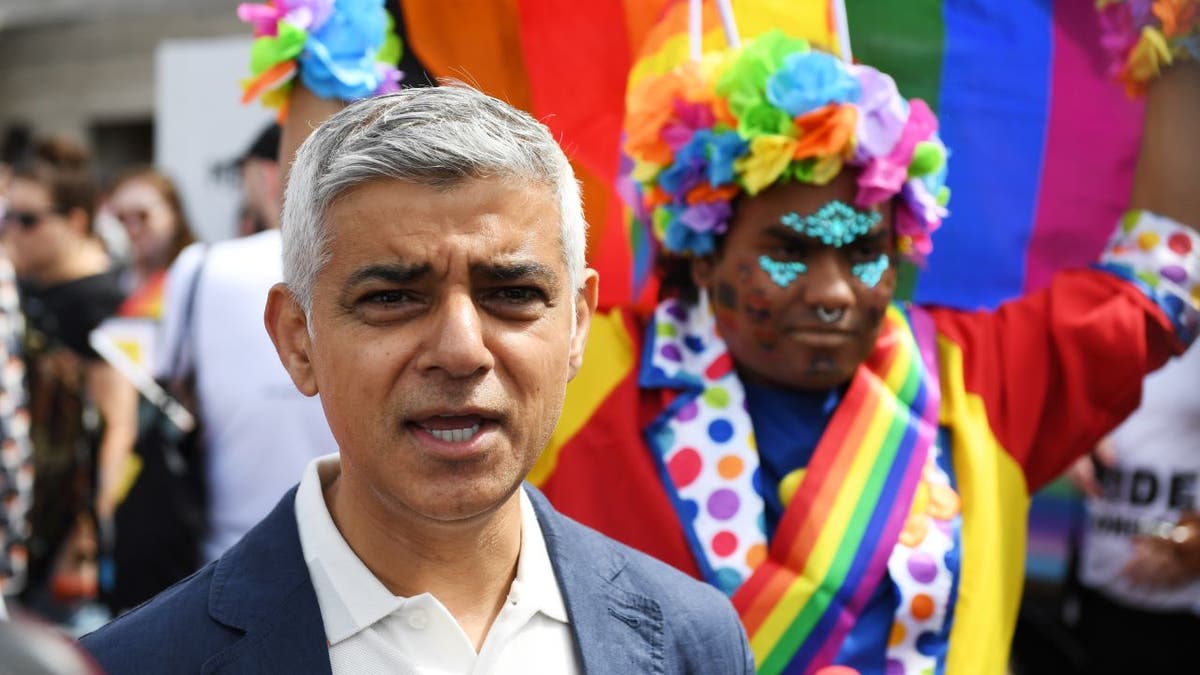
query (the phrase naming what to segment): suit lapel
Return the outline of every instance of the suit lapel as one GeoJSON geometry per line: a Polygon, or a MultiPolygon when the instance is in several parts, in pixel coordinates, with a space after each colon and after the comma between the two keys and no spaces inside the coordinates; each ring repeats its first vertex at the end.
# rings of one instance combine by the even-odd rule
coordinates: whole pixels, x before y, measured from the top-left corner
{"type": "Polygon", "coordinates": [[[293,488],[280,502],[271,513],[240,542],[216,563],[209,600],[209,615],[216,621],[246,633],[242,639],[210,658],[203,666],[202,673],[267,673],[280,672],[331,673],[327,641],[318,603],[301,550],[294,508],[295,492],[293,488]]]}
{"type": "Polygon", "coordinates": [[[664,619],[658,603],[632,589],[622,574],[627,561],[617,547],[604,545],[601,536],[569,521],[555,511],[539,491],[526,485],[543,533],[559,587],[564,599],[584,673],[635,672],[663,672],[664,619]]]}

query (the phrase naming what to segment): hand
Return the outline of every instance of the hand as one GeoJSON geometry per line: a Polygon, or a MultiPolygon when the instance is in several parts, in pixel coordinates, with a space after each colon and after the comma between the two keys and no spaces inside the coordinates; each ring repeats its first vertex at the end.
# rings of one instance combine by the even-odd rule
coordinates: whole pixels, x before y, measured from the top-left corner
{"type": "Polygon", "coordinates": [[[1072,484],[1087,496],[1097,498],[1102,495],[1102,486],[1099,481],[1096,472],[1096,462],[1107,468],[1113,467],[1116,463],[1116,453],[1111,441],[1111,437],[1105,437],[1097,445],[1092,454],[1083,457],[1076,461],[1067,471],[1065,475],[1072,484]]]}
{"type": "Polygon", "coordinates": [[[1132,557],[1121,572],[1133,585],[1154,589],[1165,589],[1180,586],[1200,578],[1200,514],[1191,511],[1180,519],[1170,538],[1140,537],[1134,540],[1132,557]]]}

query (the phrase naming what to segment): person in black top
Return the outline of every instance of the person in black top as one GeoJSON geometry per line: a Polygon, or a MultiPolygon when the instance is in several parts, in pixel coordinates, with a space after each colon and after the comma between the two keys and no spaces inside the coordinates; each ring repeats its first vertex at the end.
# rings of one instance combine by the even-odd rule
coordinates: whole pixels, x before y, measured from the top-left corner
{"type": "Polygon", "coordinates": [[[112,520],[136,434],[136,393],[132,386],[88,345],[89,334],[101,321],[114,313],[124,298],[118,275],[92,227],[97,188],[87,168],[86,154],[67,142],[41,143],[32,159],[14,168],[4,220],[4,242],[10,252],[21,286],[23,308],[27,318],[26,352],[30,392],[30,434],[34,449],[34,497],[30,515],[29,576],[25,599],[53,619],[66,622],[79,601],[94,598],[98,590],[97,533],[112,520]]]}

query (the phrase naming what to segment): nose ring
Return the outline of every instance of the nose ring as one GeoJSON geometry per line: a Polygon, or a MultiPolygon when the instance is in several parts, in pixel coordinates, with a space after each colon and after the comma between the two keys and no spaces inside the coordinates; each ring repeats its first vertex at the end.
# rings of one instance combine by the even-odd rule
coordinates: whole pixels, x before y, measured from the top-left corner
{"type": "Polygon", "coordinates": [[[835,323],[842,318],[845,312],[844,308],[830,309],[823,306],[817,306],[815,312],[816,316],[821,323],[830,324],[835,323]]]}

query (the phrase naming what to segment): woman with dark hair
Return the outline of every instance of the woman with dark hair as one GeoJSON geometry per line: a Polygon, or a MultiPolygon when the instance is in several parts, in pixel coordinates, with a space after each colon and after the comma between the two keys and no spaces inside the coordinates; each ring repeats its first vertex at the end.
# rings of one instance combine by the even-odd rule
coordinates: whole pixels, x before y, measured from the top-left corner
{"type": "Polygon", "coordinates": [[[113,314],[124,298],[119,279],[92,227],[97,193],[84,150],[65,142],[40,144],[32,159],[15,167],[4,222],[4,238],[21,282],[22,305],[27,317],[26,355],[29,371],[31,437],[34,447],[34,496],[30,519],[28,601],[56,619],[68,622],[76,601],[94,597],[99,583],[95,558],[97,525],[111,522],[136,432],[136,396],[133,387],[89,346],[89,334],[103,319],[113,314]]]}
{"type": "Polygon", "coordinates": [[[131,244],[131,261],[124,280],[132,294],[120,314],[159,318],[161,314],[161,294],[167,268],[180,252],[195,240],[186,215],[178,189],[172,180],[155,168],[147,166],[128,170],[118,178],[113,187],[109,207],[113,214],[124,227],[131,244]]]}

